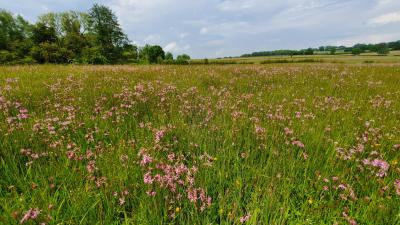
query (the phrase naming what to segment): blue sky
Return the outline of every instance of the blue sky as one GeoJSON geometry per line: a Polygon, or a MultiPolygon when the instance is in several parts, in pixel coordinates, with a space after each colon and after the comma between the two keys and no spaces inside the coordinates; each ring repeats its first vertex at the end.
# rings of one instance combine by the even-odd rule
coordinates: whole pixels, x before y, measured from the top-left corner
{"type": "Polygon", "coordinates": [[[108,6],[116,13],[124,30],[132,41],[138,45],[151,44],[158,44],[175,55],[181,53],[188,53],[195,58],[233,56],[256,51],[282,49],[298,49],[323,45],[351,45],[359,42],[364,43],[373,43],[396,40],[400,40],[400,0],[192,0],[101,0],[97,1],[85,0],[1,0],[0,8],[22,15],[33,23],[38,15],[51,11],[61,11],[70,10],[87,11],[94,2],[100,3],[108,6]]]}

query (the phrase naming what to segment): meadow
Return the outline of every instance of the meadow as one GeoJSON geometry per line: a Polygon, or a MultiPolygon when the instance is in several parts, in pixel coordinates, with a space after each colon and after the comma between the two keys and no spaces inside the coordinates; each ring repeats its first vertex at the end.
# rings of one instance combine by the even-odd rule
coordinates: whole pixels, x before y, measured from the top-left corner
{"type": "MultiPolygon", "coordinates": [[[[289,56],[271,56],[249,57],[235,57],[215,59],[210,59],[209,62],[219,64],[227,63],[242,64],[262,64],[303,63],[327,63],[350,64],[355,64],[364,63],[368,64],[375,63],[400,63],[400,51],[392,51],[387,55],[379,55],[376,53],[363,53],[359,55],[353,55],[349,53],[339,52],[334,55],[330,55],[329,53],[325,52],[320,52],[316,51],[313,55],[296,55],[291,57],[289,56]]],[[[193,60],[193,62],[202,62],[205,60],[193,60]]]]}
{"type": "Polygon", "coordinates": [[[338,224],[400,224],[400,65],[395,63],[295,63],[277,64],[249,65],[181,65],[103,66],[72,66],[51,65],[33,66],[0,66],[0,224],[338,224]]]}

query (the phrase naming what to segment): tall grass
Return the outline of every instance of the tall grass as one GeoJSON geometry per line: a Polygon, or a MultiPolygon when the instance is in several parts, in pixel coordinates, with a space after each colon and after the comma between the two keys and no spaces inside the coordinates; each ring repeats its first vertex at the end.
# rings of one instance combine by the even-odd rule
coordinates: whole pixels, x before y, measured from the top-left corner
{"type": "Polygon", "coordinates": [[[280,65],[137,66],[30,66],[0,67],[0,224],[10,224],[212,224],[400,224],[400,125],[400,68],[395,65],[284,64],[280,65]]]}

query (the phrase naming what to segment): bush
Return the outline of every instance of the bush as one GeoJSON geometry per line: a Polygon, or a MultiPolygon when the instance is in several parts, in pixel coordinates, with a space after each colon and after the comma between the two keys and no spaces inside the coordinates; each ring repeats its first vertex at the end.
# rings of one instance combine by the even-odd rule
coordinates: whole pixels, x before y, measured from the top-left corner
{"type": "Polygon", "coordinates": [[[44,42],[44,43],[39,44],[38,46],[34,46],[31,50],[31,55],[33,59],[40,63],[69,63],[71,62],[73,57],[73,53],[69,50],[65,48],[61,47],[60,47],[55,43],[44,42]]]}
{"type": "Polygon", "coordinates": [[[107,58],[102,54],[100,49],[95,47],[90,47],[92,48],[86,48],[82,51],[82,55],[81,60],[80,58],[81,63],[90,64],[107,64],[108,62],[107,58]]]}
{"type": "Polygon", "coordinates": [[[17,59],[17,55],[14,53],[12,53],[8,51],[4,50],[5,51],[0,51],[0,64],[15,64],[17,59]]]}

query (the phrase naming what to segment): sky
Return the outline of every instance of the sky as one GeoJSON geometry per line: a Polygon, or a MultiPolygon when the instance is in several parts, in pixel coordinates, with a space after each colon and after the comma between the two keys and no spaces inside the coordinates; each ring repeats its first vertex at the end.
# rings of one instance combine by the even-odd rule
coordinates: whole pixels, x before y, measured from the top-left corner
{"type": "Polygon", "coordinates": [[[157,44],[176,55],[186,53],[195,58],[211,58],[229,56],[235,56],[256,51],[262,51],[282,49],[301,49],[326,45],[344,45],[348,46],[358,43],[376,43],[388,41],[400,40],[400,0],[107,0],[100,0],[96,1],[88,0],[0,0],[0,8],[22,15],[31,22],[35,22],[38,15],[48,12],[58,12],[70,10],[87,11],[95,2],[108,6],[115,12],[124,31],[132,42],[140,46],[147,44],[157,44]]]}

